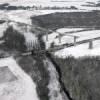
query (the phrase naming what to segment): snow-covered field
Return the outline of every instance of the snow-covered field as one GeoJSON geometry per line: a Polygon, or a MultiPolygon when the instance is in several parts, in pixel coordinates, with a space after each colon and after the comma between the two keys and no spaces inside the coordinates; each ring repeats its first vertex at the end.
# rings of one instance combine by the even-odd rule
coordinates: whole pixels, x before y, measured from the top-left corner
{"type": "Polygon", "coordinates": [[[77,36],[78,38],[77,37],[77,42],[80,41],[87,39],[95,38],[96,37],[100,37],[100,30],[89,30],[85,31],[87,30],[83,28],[62,28],[57,30],[55,30],[57,31],[50,34],[47,35],[49,36],[45,35],[43,38],[44,42],[45,40],[46,47],[47,49],[50,48],[51,44],[54,43],[54,45],[62,45],[68,43],[73,43],[74,41],[74,37],[72,36],[77,36]],[[62,35],[61,38],[61,42],[60,44],[59,37],[59,33],[61,34],[62,35]],[[48,36],[48,41],[47,39],[48,36]],[[59,32],[58,34],[57,32],[58,32],[59,32]],[[82,32],[79,32],[80,31],[82,32]],[[74,33],[71,33],[72,32],[74,33]]]}
{"type": "MultiPolygon", "coordinates": [[[[21,25],[23,26],[20,25],[20,26],[16,23],[14,23],[17,22],[23,23],[27,24],[32,25],[30,17],[31,19],[32,16],[36,16],[48,14],[56,12],[61,12],[61,10],[36,10],[32,11],[26,10],[15,10],[17,11],[13,10],[15,11],[0,11],[1,16],[0,17],[1,21],[2,19],[7,20],[9,20],[16,21],[14,22],[10,22],[9,24],[7,22],[1,25],[2,30],[1,28],[0,33],[0,37],[4,36],[3,35],[3,32],[6,30],[9,25],[11,25],[15,28],[14,29],[18,30],[19,31],[24,34],[26,41],[27,42],[29,42],[30,43],[35,41],[36,43],[37,39],[35,36],[34,37],[30,30],[32,29],[29,27],[28,26],[28,31],[24,28],[23,27],[25,26],[21,25]]],[[[74,31],[83,30],[80,28],[78,29],[72,29],[74,30],[70,29],[65,30],[67,29],[60,29],[56,31],[60,32],[64,33],[65,31],[69,32],[74,31]]],[[[68,12],[68,10],[62,10],[62,12],[68,12]]],[[[56,40],[56,44],[58,44],[58,40],[56,40]]],[[[50,41],[49,45],[51,43],[50,41]]]]}
{"type": "MultiPolygon", "coordinates": [[[[1,19],[7,20],[11,20],[13,21],[27,24],[32,25],[31,19],[29,19],[33,16],[36,16],[48,14],[58,12],[72,12],[70,11],[74,12],[78,10],[32,10],[34,11],[30,10],[15,10],[13,11],[0,11],[0,16],[1,14],[0,19],[3,20],[1,19]]],[[[18,26],[16,23],[12,22],[8,24],[7,25],[7,21],[6,23],[0,25],[0,26],[2,29],[0,31],[0,37],[4,36],[3,35],[3,33],[7,28],[8,26],[12,24],[13,27],[19,31],[21,31],[23,33],[25,33],[24,34],[26,41],[27,41],[31,42],[35,40],[36,42],[36,39],[34,38],[32,38],[32,34],[33,35],[30,31],[29,29],[28,32],[24,31],[25,32],[22,31],[26,29],[24,28],[23,30],[22,27],[24,26],[18,26]],[[30,41],[29,40],[30,37],[30,41]]],[[[72,29],[68,28],[70,29],[66,28],[68,29],[65,28],[61,28],[63,29],[58,29],[57,31],[62,33],[62,34],[66,32],[70,32],[75,31],[83,30],[82,28],[72,29]]],[[[67,37],[62,37],[62,42],[66,43],[65,42],[63,42],[68,40],[68,39],[65,38],[69,38],[71,41],[68,43],[73,42],[72,39],[72,37],[69,37],[65,36],[67,37]]],[[[51,36],[49,37],[53,37],[52,39],[50,38],[47,44],[49,47],[50,42],[51,44],[53,39],[54,38],[57,36],[59,35],[55,33],[55,35],[53,34],[55,36],[51,36]]],[[[59,45],[59,42],[57,38],[55,41],[56,46],[57,45],[59,45]]],[[[86,11],[85,9],[84,11],[86,11]]]]}
{"type": "MultiPolygon", "coordinates": [[[[4,36],[3,35],[3,32],[9,27],[7,26],[11,25],[16,29],[21,32],[25,31],[25,29],[26,28],[22,29],[23,26],[18,26],[18,24],[16,23],[15,22],[25,23],[26,24],[32,25],[31,18],[32,16],[36,16],[48,14],[58,12],[68,12],[72,11],[73,13],[73,10],[68,10],[70,11],[66,10],[32,10],[34,11],[30,10],[32,11],[28,10],[16,10],[12,11],[14,10],[10,11],[2,11],[1,9],[0,13],[1,17],[0,15],[0,20],[7,20],[16,21],[14,22],[10,22],[9,24],[7,22],[3,24],[0,24],[0,29],[1,27],[0,33],[0,37],[4,36]]],[[[26,39],[26,41],[29,40],[30,37],[30,41],[34,41],[34,37],[32,40],[32,34],[29,30],[29,33],[28,31],[26,35],[25,33],[27,32],[24,33],[24,35],[26,39]]],[[[61,31],[63,30],[59,30],[57,31],[61,31]]],[[[71,31],[70,28],[69,31],[71,31]]]]}
{"type": "MultiPolygon", "coordinates": [[[[82,44],[67,48],[61,50],[56,52],[55,55],[60,57],[64,57],[64,58],[68,56],[73,56],[77,58],[79,57],[86,56],[100,56],[100,40],[95,40],[93,43],[93,49],[89,49],[89,43],[86,43],[82,44]]],[[[79,37],[77,40],[76,38],[76,42],[77,42],[81,41],[95,38],[100,37],[100,30],[90,30],[92,31],[78,32],[77,34],[77,32],[71,35],[75,36],[74,35],[80,36],[79,37]]]]}
{"type": "MultiPolygon", "coordinates": [[[[59,34],[55,32],[52,33],[48,35],[48,41],[46,41],[46,36],[43,37],[44,40],[46,45],[46,47],[48,50],[53,42],[55,46],[56,45],[60,45],[58,46],[68,43],[74,43],[74,39],[73,36],[77,36],[78,38],[77,37],[76,42],[78,42],[90,39],[99,38],[100,36],[100,30],[87,30],[87,31],[83,29],[79,28],[75,28],[71,29],[73,28],[69,29],[70,28],[66,29],[68,28],[64,29],[66,28],[62,28],[55,31],[62,33],[60,34],[64,35],[61,37],[61,42],[59,42],[59,34]],[[69,32],[74,31],[76,32],[71,33],[69,32]],[[82,30],[84,31],[79,32],[77,32],[81,30],[82,30]]],[[[73,56],[77,58],[79,57],[86,56],[99,56],[100,54],[100,40],[96,40],[94,41],[93,42],[93,49],[89,49],[89,42],[78,45],[71,47],[65,48],[61,50],[54,53],[54,55],[59,56],[57,57],[62,57],[64,58],[68,56],[73,56]]]]}
{"type": "MultiPolygon", "coordinates": [[[[67,36],[68,33],[75,31],[75,32],[85,30],[81,28],[60,28],[62,29],[57,29],[56,32],[54,32],[50,34],[46,35],[43,36],[43,39],[45,43],[46,47],[46,49],[50,48],[51,44],[54,43],[56,45],[61,45],[67,43],[73,43],[73,37],[71,36],[67,36]],[[59,34],[60,33],[61,34],[63,35],[64,33],[65,35],[61,37],[61,44],[59,41],[59,34]],[[59,32],[58,34],[57,32],[58,32],[59,32]],[[48,37],[48,41],[47,39],[48,37]]],[[[72,34],[71,33],[71,35],[72,35],[72,34]]]]}
{"type": "Polygon", "coordinates": [[[58,30],[60,31],[56,30],[58,31],[53,33],[52,33],[48,35],[48,42],[46,39],[46,34],[43,38],[47,46],[48,46],[52,45],[50,44],[54,42],[56,46],[57,45],[61,45],[67,43],[73,43],[73,37],[75,36],[79,37],[75,40],[78,41],[76,42],[84,40],[91,39],[95,38],[100,37],[100,30],[90,30],[84,31],[84,29],[78,28],[69,28],[71,29],[67,28],[65,29],[61,28],[61,29],[58,30]],[[60,32],[61,35],[62,33],[61,39],[61,43],[59,44],[59,33],[56,33],[59,32],[60,32]],[[73,31],[76,31],[72,33],[69,33],[73,31]],[[81,32],[77,32],[80,30],[81,30],[81,32]]]}
{"type": "Polygon", "coordinates": [[[100,40],[97,40],[93,42],[93,49],[89,49],[89,43],[86,43],[71,47],[63,49],[54,53],[54,55],[55,55],[61,58],[65,58],[69,56],[74,56],[76,58],[87,56],[100,56],[100,40]]]}
{"type": "MultiPolygon", "coordinates": [[[[1,59],[0,62],[0,68],[3,67],[8,66],[8,67],[10,70],[17,78],[16,80],[9,82],[9,81],[7,82],[2,83],[4,84],[0,84],[0,100],[39,100],[38,95],[37,97],[36,87],[35,83],[34,83],[30,77],[30,76],[27,75],[20,67],[16,62],[13,57],[8,57],[10,58],[1,59]]],[[[9,77],[8,75],[7,77],[9,77]]]]}
{"type": "Polygon", "coordinates": [[[7,28],[8,27],[6,23],[2,24],[0,24],[0,37],[2,37],[4,33],[4,32],[7,28]]]}
{"type": "Polygon", "coordinates": [[[4,11],[0,10],[0,15],[1,13],[0,19],[7,19],[15,21],[24,23],[29,24],[31,24],[31,19],[29,19],[33,16],[37,16],[47,14],[52,13],[52,11],[46,11],[42,10],[44,11],[38,10],[16,10],[8,11],[4,11]]]}
{"type": "MultiPolygon", "coordinates": [[[[68,43],[73,43],[74,41],[73,36],[78,36],[78,38],[76,40],[77,42],[80,41],[87,39],[95,38],[96,37],[100,37],[100,30],[86,30],[83,28],[63,28],[56,30],[56,31],[61,33],[62,37],[61,38],[61,42],[60,44],[59,38],[59,34],[55,32],[52,33],[48,35],[48,41],[46,40],[46,36],[42,37],[45,42],[47,50],[51,45],[53,42],[55,46],[56,45],[62,45],[68,43]],[[79,32],[80,31],[82,32],[79,32]]],[[[60,10],[36,10],[32,11],[31,9],[31,11],[27,10],[17,10],[15,11],[0,11],[1,17],[0,15],[0,19],[4,19],[8,20],[6,19],[12,20],[18,22],[25,23],[30,25],[32,24],[31,21],[30,17],[35,16],[43,15],[56,12],[61,12],[60,10]]],[[[32,34],[30,30],[32,29],[29,26],[26,30],[22,24],[22,26],[17,24],[18,23],[12,22],[8,24],[7,23],[7,22],[3,24],[0,24],[0,29],[1,27],[0,33],[0,37],[2,37],[4,32],[10,24],[11,25],[15,28],[13,29],[15,29],[21,32],[24,36],[26,40],[26,44],[28,43],[35,42],[36,44],[37,40],[37,37],[33,34],[32,34]]],[[[87,44],[81,44],[79,47],[83,47],[83,46],[86,47],[85,45],[87,44]]],[[[63,10],[62,12],[68,12],[68,10],[63,10]]],[[[69,53],[71,55],[74,56],[74,54],[73,53],[69,53]]],[[[66,50],[65,49],[61,51],[67,52],[66,51],[66,50]]],[[[68,56],[68,53],[66,55],[66,53],[64,55],[64,56],[68,56]]],[[[60,57],[60,54],[64,54],[62,53],[58,53],[60,57]]],[[[70,48],[66,48],[69,49],[69,52],[70,52],[70,48]]],[[[77,46],[74,48],[78,47],[78,46],[77,46]]],[[[73,48],[75,47],[70,47],[73,48]]],[[[84,51],[83,48],[82,50],[84,51]]],[[[83,54],[85,55],[84,52],[83,54]]],[[[81,56],[80,54],[79,56],[81,56]]],[[[56,54],[57,56],[57,53],[56,54]]]]}

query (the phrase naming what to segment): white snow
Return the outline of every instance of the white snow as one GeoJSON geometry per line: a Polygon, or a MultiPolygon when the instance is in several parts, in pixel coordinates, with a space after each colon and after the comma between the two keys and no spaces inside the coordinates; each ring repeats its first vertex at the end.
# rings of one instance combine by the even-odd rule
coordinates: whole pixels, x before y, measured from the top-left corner
{"type": "Polygon", "coordinates": [[[54,53],[54,55],[59,56],[57,57],[65,58],[69,56],[74,56],[76,58],[87,56],[100,56],[100,40],[95,40],[93,43],[93,49],[89,49],[89,43],[86,43],[71,47],[63,49],[54,53]]]}
{"type": "Polygon", "coordinates": [[[31,25],[32,23],[31,24],[31,19],[29,19],[33,16],[36,16],[48,14],[56,11],[51,11],[47,10],[49,11],[41,10],[15,10],[9,11],[3,10],[5,11],[0,10],[0,16],[1,14],[0,19],[3,19],[8,20],[6,19],[18,22],[25,23],[31,25]]]}
{"type": "Polygon", "coordinates": [[[59,32],[64,35],[61,37],[61,44],[59,41],[59,34],[57,33],[52,33],[48,35],[48,41],[46,41],[46,36],[43,37],[43,38],[45,42],[47,50],[51,45],[51,43],[54,43],[56,45],[60,45],[68,43],[73,43],[74,41],[74,37],[72,36],[76,36],[79,37],[75,40],[78,42],[79,41],[88,40],[86,39],[91,39],[95,38],[100,37],[100,30],[90,30],[84,31],[84,29],[79,28],[77,28],[73,29],[75,28],[71,29],[71,27],[69,30],[69,27],[67,31],[67,27],[66,29],[65,27],[63,31],[63,27],[62,29],[58,29],[57,32],[59,32]],[[76,31],[73,33],[69,33],[73,31],[74,31],[76,31]],[[81,30],[81,32],[77,32],[77,31],[81,30]]]}
{"type": "Polygon", "coordinates": [[[81,37],[77,39],[77,43],[79,41],[88,40],[89,39],[100,38],[100,33],[98,32],[99,33],[92,34],[87,36],[81,37]]]}
{"type": "Polygon", "coordinates": [[[84,28],[59,28],[61,29],[57,29],[56,31],[62,33],[63,34],[67,32],[80,31],[84,30],[84,28]]]}
{"type": "MultiPolygon", "coordinates": [[[[56,45],[61,45],[67,43],[73,43],[74,41],[73,42],[73,37],[71,37],[74,36],[77,36],[77,34],[74,34],[75,35],[71,34],[71,35],[73,36],[70,36],[68,36],[66,35],[73,31],[75,31],[75,33],[77,33],[77,31],[81,31],[85,29],[83,28],[61,28],[56,30],[58,32],[60,32],[60,34],[65,34],[65,35],[61,37],[61,44],[59,41],[59,34],[55,32],[54,32],[50,34],[48,34],[48,40],[48,42],[46,38],[47,36],[47,35],[43,36],[43,39],[45,43],[46,47],[46,49],[50,48],[52,42],[53,43],[56,45]]],[[[85,32],[84,31],[84,33],[85,33],[85,32]]]]}
{"type": "Polygon", "coordinates": [[[73,37],[67,36],[63,36],[60,41],[57,37],[57,40],[56,38],[54,42],[55,44],[56,45],[62,45],[67,43],[70,44],[68,43],[73,43],[74,41],[73,37]]]}
{"type": "Polygon", "coordinates": [[[88,30],[86,31],[76,32],[70,35],[82,37],[87,36],[93,35],[96,34],[100,34],[100,30],[88,30]]]}
{"type": "Polygon", "coordinates": [[[16,10],[12,11],[0,11],[1,17],[0,15],[0,19],[2,19],[16,21],[14,22],[10,22],[9,24],[5,23],[5,24],[0,26],[2,28],[0,34],[0,36],[2,36],[4,31],[8,26],[6,25],[10,25],[14,27],[14,29],[15,29],[22,33],[23,34],[24,34],[26,41],[27,43],[29,40],[29,43],[33,41],[34,42],[35,41],[36,42],[37,41],[37,37],[30,31],[32,27],[28,27],[26,30],[26,27],[24,25],[20,25],[16,23],[14,23],[17,22],[23,23],[27,24],[32,25],[30,17],[31,19],[32,16],[36,16],[43,15],[55,12],[56,11],[50,10],[52,11],[46,10],[48,11],[42,10],[43,11],[37,10],[32,11],[26,10],[16,10]],[[28,32],[27,30],[28,28],[28,32]]]}
{"type": "Polygon", "coordinates": [[[7,26],[8,28],[7,23],[3,23],[5,24],[0,24],[0,37],[3,37],[4,33],[5,30],[6,32],[7,26]]]}
{"type": "Polygon", "coordinates": [[[85,9],[74,10],[70,9],[71,10],[35,10],[33,11],[38,11],[42,13],[40,14],[47,14],[56,13],[60,13],[63,12],[61,13],[68,12],[90,12],[92,10],[86,10],[88,9],[83,10],[85,9]]]}
{"type": "Polygon", "coordinates": [[[5,83],[1,84],[0,85],[0,100],[39,100],[38,95],[37,97],[36,87],[35,83],[32,81],[31,77],[24,72],[12,57],[7,58],[1,59],[0,60],[0,67],[8,66],[8,67],[11,71],[17,78],[17,80],[15,81],[5,83]]]}
{"type": "MultiPolygon", "coordinates": [[[[74,38],[71,36],[78,36],[78,39],[77,37],[76,42],[82,41],[85,40],[92,39],[100,37],[100,30],[89,30],[85,31],[77,32],[79,30],[83,30],[81,29],[76,29],[72,28],[74,29],[68,29],[67,31],[67,28],[63,30],[63,28],[61,29],[59,29],[56,31],[60,30],[59,32],[64,35],[61,37],[61,42],[60,44],[58,36],[60,34],[56,33],[52,33],[48,35],[48,41],[46,41],[46,36],[43,37],[44,40],[46,45],[46,48],[49,49],[51,45],[51,43],[54,43],[54,45],[62,45],[68,43],[72,43],[74,42],[74,38]],[[72,31],[76,31],[74,33],[70,33],[72,31]],[[65,33],[68,32],[69,32],[69,33],[65,33]]],[[[55,52],[55,56],[56,55],[60,57],[64,57],[64,58],[68,56],[80,57],[83,56],[99,56],[100,54],[100,49],[99,51],[100,47],[100,42],[99,40],[95,40],[93,43],[93,49],[89,50],[91,49],[87,49],[89,48],[89,43],[86,43],[78,45],[71,47],[66,48],[59,51],[55,52]]]]}
{"type": "Polygon", "coordinates": [[[2,12],[2,16],[4,13],[4,16],[10,20],[18,22],[27,23],[25,24],[30,24],[31,26],[31,21],[30,17],[33,16],[35,16],[39,14],[37,10],[37,13],[32,11],[22,10],[15,10],[13,11],[6,11],[2,12]]]}

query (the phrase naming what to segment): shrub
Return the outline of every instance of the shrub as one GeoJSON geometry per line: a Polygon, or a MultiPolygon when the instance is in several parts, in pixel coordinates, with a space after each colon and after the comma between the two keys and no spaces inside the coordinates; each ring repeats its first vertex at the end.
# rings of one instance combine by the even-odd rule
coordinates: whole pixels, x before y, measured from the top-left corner
{"type": "Polygon", "coordinates": [[[21,57],[17,59],[18,63],[25,72],[29,75],[30,75],[33,80],[36,84],[37,88],[37,92],[40,98],[40,100],[49,100],[48,92],[49,92],[47,85],[48,85],[50,78],[49,80],[49,75],[47,70],[44,65],[43,61],[44,60],[38,57],[38,56],[34,58],[31,56],[24,56],[26,57],[21,57]]]}
{"type": "Polygon", "coordinates": [[[58,65],[61,71],[62,75],[62,80],[66,88],[66,90],[68,90],[71,96],[74,100],[100,100],[100,92],[99,94],[100,88],[100,82],[99,78],[100,74],[100,58],[98,57],[87,57],[76,59],[72,57],[68,57],[65,59],[54,57],[52,57],[58,65]]]}
{"type": "Polygon", "coordinates": [[[24,44],[25,44],[25,39],[23,35],[18,32],[18,31],[13,29],[13,27],[9,27],[4,33],[4,37],[3,37],[5,41],[6,46],[11,49],[15,49],[20,51],[24,51],[26,48],[24,44]]]}
{"type": "Polygon", "coordinates": [[[77,27],[82,26],[91,27],[89,26],[93,27],[100,28],[99,26],[100,24],[100,20],[99,11],[94,11],[92,12],[72,12],[60,13],[56,13],[44,15],[33,17],[32,18],[32,22],[42,27],[52,29],[52,30],[55,29],[66,27],[71,26],[75,26],[77,27]]]}

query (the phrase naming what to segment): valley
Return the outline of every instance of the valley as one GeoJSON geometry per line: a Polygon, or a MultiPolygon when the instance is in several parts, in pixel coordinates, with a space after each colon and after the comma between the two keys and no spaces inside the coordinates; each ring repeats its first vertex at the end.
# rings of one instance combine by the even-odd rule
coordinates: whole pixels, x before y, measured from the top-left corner
{"type": "MultiPolygon", "coordinates": [[[[17,10],[11,9],[7,10],[6,7],[2,10],[0,10],[0,100],[58,100],[100,100],[100,95],[99,76],[100,70],[99,65],[100,67],[100,15],[99,6],[96,8],[95,6],[88,8],[90,7],[79,5],[74,5],[77,9],[63,9],[65,10],[57,9],[54,10],[50,9],[46,10],[32,9],[22,9],[29,6],[29,8],[33,6],[33,0],[26,1],[28,0],[22,1],[10,1],[8,0],[0,3],[9,3],[9,7],[17,7],[21,6],[21,9],[15,9],[17,10]]],[[[69,4],[69,7],[74,6],[69,4]]],[[[84,2],[86,4],[88,3],[84,2]]]]}

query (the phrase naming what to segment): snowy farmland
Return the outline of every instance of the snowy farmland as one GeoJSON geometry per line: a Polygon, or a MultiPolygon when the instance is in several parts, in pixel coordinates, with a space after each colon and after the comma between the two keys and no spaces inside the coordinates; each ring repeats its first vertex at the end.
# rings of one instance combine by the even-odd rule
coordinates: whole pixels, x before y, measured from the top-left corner
{"type": "MultiPolygon", "coordinates": [[[[59,46],[61,45],[73,43],[75,42],[74,39],[75,35],[77,37],[76,42],[85,41],[83,40],[91,39],[95,38],[100,37],[100,30],[91,29],[81,28],[59,28],[61,29],[57,29],[56,32],[50,33],[48,36],[48,41],[46,35],[43,36],[43,40],[44,40],[46,47],[46,49],[49,49],[52,44],[56,45],[54,46],[59,46]],[[61,36],[59,39],[59,32],[61,36]]],[[[12,20],[18,22],[25,23],[31,25],[32,25],[30,17],[31,18],[32,16],[36,16],[48,14],[56,12],[58,12],[61,10],[54,10],[56,11],[50,10],[36,10],[32,11],[26,10],[17,10],[15,11],[0,11],[0,15],[1,13],[0,19],[7,19],[12,20]]],[[[1,27],[0,33],[0,37],[2,37],[4,32],[8,27],[10,25],[11,25],[17,30],[23,34],[26,40],[26,44],[27,42],[31,43],[33,41],[37,42],[37,38],[36,36],[32,34],[30,30],[31,30],[29,26],[28,29],[28,30],[23,29],[23,26],[19,26],[19,25],[13,22],[11,22],[11,24],[10,22],[8,26],[8,23],[0,24],[0,29],[1,27]],[[32,38],[33,37],[35,38],[32,38]]],[[[70,49],[72,50],[71,48],[75,49],[77,47],[81,48],[85,47],[85,49],[87,44],[88,46],[88,43],[84,43],[86,44],[82,44],[72,47],[66,48],[60,51],[58,51],[54,54],[57,55],[60,57],[60,56],[64,55],[64,57],[69,55],[76,56],[72,53],[71,53],[70,49]],[[67,52],[68,49],[69,53],[64,53],[64,54],[60,52],[67,52]]],[[[94,53],[90,54],[84,54],[83,52],[83,56],[88,55],[93,55],[93,54],[95,55],[94,53]]],[[[64,10],[61,12],[68,12],[68,10],[64,11],[64,10]]],[[[89,52],[87,51],[82,49],[85,52],[89,52]]],[[[76,50],[78,51],[78,50],[80,51],[81,49],[76,50]]],[[[98,43],[99,39],[98,41],[95,43],[98,43]]],[[[94,42],[93,45],[95,45],[94,42]]],[[[79,56],[81,56],[80,53],[79,56]]],[[[99,54],[95,54],[97,55],[99,55],[99,54]]],[[[94,48],[93,51],[95,48],[94,46],[94,48]]]]}
{"type": "MultiPolygon", "coordinates": [[[[45,35],[43,36],[43,39],[45,41],[45,44],[47,49],[50,48],[51,44],[54,43],[55,45],[61,45],[66,43],[72,43],[73,42],[73,37],[67,35],[67,33],[71,33],[71,32],[77,32],[77,31],[81,31],[85,29],[82,29],[82,28],[73,28],[73,29],[72,28],[61,28],[61,29],[58,29],[56,30],[57,31],[47,35],[45,35]],[[59,33],[64,36],[61,37],[61,43],[59,43],[59,33]],[[64,33],[65,35],[63,35],[64,33]],[[48,40],[47,40],[48,37],[48,40]],[[58,32],[60,32],[58,33],[58,32]]],[[[72,34],[71,35],[72,35],[72,34]]]]}
{"type": "Polygon", "coordinates": [[[65,58],[65,57],[69,56],[73,56],[77,58],[79,57],[86,56],[99,56],[100,54],[100,30],[96,30],[95,28],[95,30],[91,29],[88,30],[80,28],[73,28],[71,29],[67,28],[69,29],[61,28],[63,29],[58,29],[57,31],[48,35],[48,41],[46,40],[46,36],[43,37],[44,40],[46,45],[46,48],[49,49],[53,42],[55,46],[59,46],[57,45],[61,46],[65,44],[75,43],[73,42],[75,42],[73,37],[75,36],[77,37],[76,40],[76,44],[77,42],[80,44],[71,47],[67,47],[54,53],[56,56],[65,58]],[[93,40],[93,49],[89,49],[89,40],[93,40]],[[55,32],[59,32],[62,34],[61,40],[59,42],[59,34],[55,32]],[[73,31],[75,32],[72,32],[73,31]]]}
{"type": "MultiPolygon", "coordinates": [[[[28,24],[31,25],[32,25],[31,21],[31,17],[33,16],[37,16],[47,14],[52,12],[46,12],[42,11],[44,12],[39,11],[35,11],[23,10],[15,10],[17,11],[13,10],[15,11],[0,11],[0,16],[1,14],[0,19],[1,20],[10,20],[13,22],[6,22],[2,24],[0,24],[0,29],[1,27],[0,32],[0,37],[2,38],[4,34],[4,33],[9,26],[11,26],[16,30],[20,32],[20,33],[24,35],[26,43],[26,46],[28,43],[37,42],[37,38],[31,31],[31,27],[25,27],[25,26],[24,24],[28,24]],[[24,23],[22,26],[21,23],[23,23],[24,23]]],[[[2,42],[1,40],[0,44],[2,42]]]]}
{"type": "Polygon", "coordinates": [[[48,49],[51,45],[53,43],[56,45],[60,45],[68,43],[73,43],[74,41],[73,37],[76,36],[77,37],[76,42],[78,42],[84,40],[93,38],[100,37],[100,30],[89,30],[82,28],[84,29],[80,28],[60,28],[62,29],[58,29],[57,31],[50,34],[44,36],[43,39],[45,42],[48,49]],[[61,34],[61,38],[60,36],[61,39],[61,43],[59,43],[59,34],[61,34]],[[48,41],[47,39],[48,37],[48,41]]]}
{"type": "Polygon", "coordinates": [[[72,56],[76,58],[87,56],[100,56],[100,40],[95,40],[97,41],[94,41],[93,45],[93,49],[89,49],[89,43],[86,43],[71,47],[62,49],[62,50],[55,52],[54,56],[55,55],[59,57],[64,58],[65,58],[69,56],[72,56]]]}

